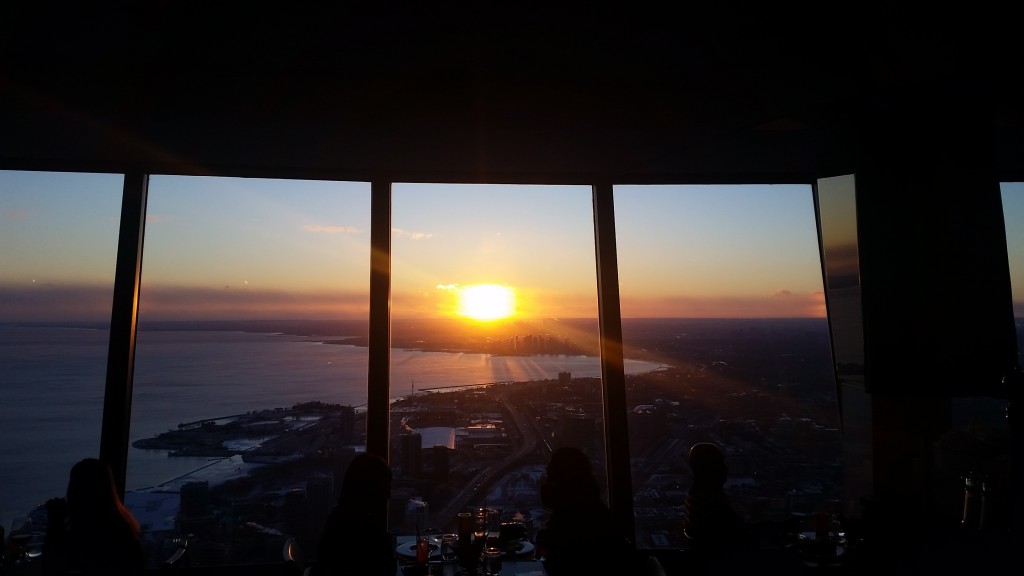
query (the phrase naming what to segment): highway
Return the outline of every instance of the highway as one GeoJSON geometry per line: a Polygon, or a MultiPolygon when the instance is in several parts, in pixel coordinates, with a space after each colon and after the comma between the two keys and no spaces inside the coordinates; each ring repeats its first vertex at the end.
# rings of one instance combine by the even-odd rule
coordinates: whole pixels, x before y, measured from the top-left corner
{"type": "Polygon", "coordinates": [[[460,492],[453,497],[445,507],[433,514],[436,526],[454,526],[457,514],[466,510],[470,501],[487,492],[495,481],[503,477],[537,452],[539,446],[543,446],[545,457],[551,453],[546,443],[542,441],[541,434],[533,421],[525,416],[521,407],[514,399],[526,391],[525,387],[538,385],[518,385],[514,393],[505,391],[497,398],[505,408],[512,424],[522,439],[522,444],[510,455],[481,469],[465,486],[460,492]]]}

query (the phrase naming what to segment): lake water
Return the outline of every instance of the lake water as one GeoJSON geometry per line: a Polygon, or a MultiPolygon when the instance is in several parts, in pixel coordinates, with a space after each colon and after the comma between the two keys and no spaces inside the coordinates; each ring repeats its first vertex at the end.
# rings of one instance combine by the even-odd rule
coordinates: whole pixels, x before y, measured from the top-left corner
{"type": "MultiPolygon", "coordinates": [[[[140,331],[137,346],[130,440],[151,437],[182,423],[317,400],[355,406],[366,404],[367,348],[330,344],[301,336],[211,331],[140,331]]],[[[107,354],[107,330],[0,326],[0,430],[0,524],[9,531],[11,519],[64,492],[69,468],[80,458],[98,456],[107,354]]],[[[570,371],[575,378],[600,376],[599,359],[585,356],[492,356],[485,354],[426,352],[392,349],[391,397],[397,397],[428,389],[557,378],[559,372],[570,371]]],[[[133,490],[160,485],[212,463],[207,458],[168,458],[165,452],[129,448],[127,488],[133,490]]],[[[626,372],[630,374],[659,369],[657,363],[626,360],[626,372]]],[[[322,339],[347,337],[343,334],[322,339]]]]}

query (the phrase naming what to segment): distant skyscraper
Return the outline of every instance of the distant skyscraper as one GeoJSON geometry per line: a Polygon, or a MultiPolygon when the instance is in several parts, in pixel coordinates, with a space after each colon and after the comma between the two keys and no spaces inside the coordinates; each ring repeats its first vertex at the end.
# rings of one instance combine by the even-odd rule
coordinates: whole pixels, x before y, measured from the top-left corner
{"type": "Polygon", "coordinates": [[[309,512],[310,532],[318,537],[334,504],[333,487],[333,477],[325,475],[315,475],[306,480],[306,499],[309,512]]]}
{"type": "Polygon", "coordinates": [[[593,417],[585,415],[571,415],[565,417],[562,422],[562,433],[560,445],[577,447],[589,453],[596,447],[595,441],[599,436],[596,422],[593,417]]]}
{"type": "Polygon", "coordinates": [[[353,407],[349,406],[343,407],[340,415],[339,438],[340,442],[347,445],[353,443],[355,436],[355,411],[353,407]]]}
{"type": "Polygon", "coordinates": [[[437,445],[432,448],[431,454],[432,456],[433,476],[436,481],[441,482],[447,480],[449,472],[449,449],[445,446],[437,445]]]}
{"type": "Polygon", "coordinates": [[[209,485],[208,481],[191,481],[182,485],[180,491],[180,497],[179,514],[183,517],[189,518],[194,517],[201,517],[209,514],[209,485]]]}
{"type": "Polygon", "coordinates": [[[289,491],[285,494],[282,509],[285,530],[289,535],[297,537],[300,542],[307,543],[311,540],[308,523],[306,491],[302,489],[296,488],[289,491]]]}
{"type": "Polygon", "coordinates": [[[205,536],[212,532],[214,525],[214,517],[210,510],[209,493],[209,481],[193,481],[183,484],[180,490],[180,496],[179,509],[176,521],[177,529],[184,533],[190,533],[200,536],[205,536]]]}
{"type": "Polygon", "coordinates": [[[430,528],[429,504],[425,501],[419,498],[415,498],[408,501],[408,515],[412,520],[417,532],[430,528]]]}
{"type": "Polygon", "coordinates": [[[420,434],[414,432],[401,436],[401,457],[402,469],[405,474],[412,477],[418,476],[422,469],[422,438],[420,434]]]}

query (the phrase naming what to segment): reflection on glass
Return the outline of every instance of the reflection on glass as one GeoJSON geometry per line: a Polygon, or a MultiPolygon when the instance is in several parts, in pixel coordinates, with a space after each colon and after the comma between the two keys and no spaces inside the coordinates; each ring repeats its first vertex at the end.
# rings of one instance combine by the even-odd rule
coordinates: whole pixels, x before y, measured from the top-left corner
{"type": "Polygon", "coordinates": [[[853,174],[818,180],[815,194],[818,210],[819,236],[822,254],[822,264],[835,369],[843,430],[843,453],[846,475],[846,508],[857,513],[860,503],[851,501],[856,494],[870,494],[873,484],[871,410],[870,398],[866,393],[864,366],[864,336],[860,274],[859,240],[857,230],[856,179],[853,174]]]}
{"type": "Polygon", "coordinates": [[[1004,219],[1005,223],[1014,315],[1016,328],[1018,351],[1018,366],[1024,367],[1024,182],[1009,182],[1001,184],[1001,189],[1004,219]]]}
{"type": "Polygon", "coordinates": [[[522,521],[531,535],[544,520],[537,486],[553,447],[576,445],[589,453],[600,472],[604,465],[599,361],[597,357],[596,284],[592,203],[590,187],[395,184],[392,189],[392,378],[391,458],[395,476],[389,522],[392,533],[410,534],[427,529],[458,533],[457,513],[495,510],[496,523],[522,521]]]}
{"type": "Polygon", "coordinates": [[[624,353],[626,357],[656,363],[661,370],[626,377],[627,410],[634,493],[635,537],[638,548],[686,548],[682,528],[684,499],[692,477],[687,459],[689,448],[699,442],[714,442],[725,452],[729,475],[725,488],[739,514],[752,521],[771,521],[838,505],[842,497],[843,466],[835,383],[826,317],[811,187],[803,185],[778,186],[618,186],[614,188],[624,353]]]}
{"type": "Polygon", "coordinates": [[[845,383],[864,385],[864,339],[861,303],[860,271],[858,245],[855,176],[849,175],[818,180],[817,195],[825,281],[837,375],[845,383]]]}
{"type": "Polygon", "coordinates": [[[189,537],[189,564],[204,565],[280,562],[284,542],[292,537],[300,549],[313,551],[348,460],[364,446],[367,360],[365,341],[369,303],[369,185],[356,183],[155,176],[150,181],[142,274],[126,501],[143,525],[156,562],[170,555],[179,538],[189,537]]]}
{"type": "Polygon", "coordinates": [[[40,507],[47,499],[65,494],[69,470],[77,460],[98,455],[121,196],[123,181],[122,175],[0,171],[0,378],[4,395],[0,410],[4,433],[0,439],[0,525],[10,532],[15,515],[45,522],[45,512],[40,507]]]}

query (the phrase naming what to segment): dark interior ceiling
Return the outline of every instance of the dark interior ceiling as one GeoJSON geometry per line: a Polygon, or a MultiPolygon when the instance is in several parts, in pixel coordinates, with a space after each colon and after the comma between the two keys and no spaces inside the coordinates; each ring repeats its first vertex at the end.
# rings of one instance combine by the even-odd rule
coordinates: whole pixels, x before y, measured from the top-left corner
{"type": "Polygon", "coordinates": [[[511,4],[503,11],[492,3],[423,5],[402,11],[372,3],[344,3],[315,9],[238,3],[235,8],[172,2],[151,2],[128,13],[111,9],[39,14],[4,6],[0,44],[0,168],[150,172],[356,179],[519,182],[784,181],[853,172],[865,146],[864,127],[899,121],[907,113],[942,138],[944,125],[967,121],[985,125],[1003,180],[1020,177],[1024,155],[1021,78],[1024,73],[1023,27],[1019,2],[1002,9],[927,6],[927,11],[820,3],[799,7],[723,2],[655,9],[633,3],[629,9],[579,4],[577,9],[511,4]]]}

